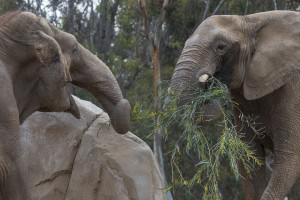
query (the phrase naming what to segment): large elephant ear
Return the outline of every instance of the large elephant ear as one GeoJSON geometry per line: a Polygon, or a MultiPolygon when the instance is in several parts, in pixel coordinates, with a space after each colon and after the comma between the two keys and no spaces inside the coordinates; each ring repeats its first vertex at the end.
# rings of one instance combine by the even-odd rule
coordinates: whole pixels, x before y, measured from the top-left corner
{"type": "Polygon", "coordinates": [[[58,60],[59,59],[59,55],[61,55],[61,49],[59,45],[54,38],[51,37],[46,34],[42,31],[37,31],[36,36],[37,34],[37,40],[36,38],[34,42],[34,46],[36,53],[36,55],[40,62],[43,63],[49,63],[56,55],[58,60]]]}
{"type": "Polygon", "coordinates": [[[244,91],[244,95],[246,99],[251,100],[259,98],[271,93],[282,86],[298,73],[300,69],[300,33],[299,29],[300,25],[300,15],[287,15],[281,18],[271,21],[271,20],[257,31],[255,41],[255,47],[250,62],[246,71],[244,83],[243,87],[244,91]]]}

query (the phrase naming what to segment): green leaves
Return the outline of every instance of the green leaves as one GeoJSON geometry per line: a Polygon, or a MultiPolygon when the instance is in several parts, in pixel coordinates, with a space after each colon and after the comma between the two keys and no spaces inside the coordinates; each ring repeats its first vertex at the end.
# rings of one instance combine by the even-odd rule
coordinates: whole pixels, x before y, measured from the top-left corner
{"type": "MultiPolygon", "coordinates": [[[[240,161],[249,174],[255,169],[255,166],[260,166],[263,164],[260,158],[255,157],[255,153],[251,149],[251,143],[246,143],[242,141],[241,136],[237,133],[236,128],[232,121],[231,109],[227,109],[233,106],[238,106],[228,98],[228,90],[226,86],[211,78],[207,91],[195,91],[194,97],[190,104],[182,106],[184,108],[174,108],[174,103],[178,97],[176,97],[170,100],[170,105],[163,116],[167,126],[171,120],[179,123],[179,125],[183,130],[180,140],[185,143],[185,151],[189,154],[197,155],[199,162],[195,164],[196,172],[191,178],[179,176],[181,184],[186,185],[190,188],[199,185],[203,190],[203,199],[219,199],[221,198],[218,184],[221,178],[220,168],[225,159],[229,161],[229,168],[237,181],[241,176],[238,171],[238,162],[240,161]],[[198,113],[197,108],[202,107],[208,99],[218,99],[221,103],[222,111],[223,115],[221,120],[218,121],[219,131],[218,133],[213,133],[207,132],[207,128],[197,123],[197,118],[201,117],[201,113],[198,113]],[[171,116],[165,113],[169,113],[168,109],[177,112],[177,115],[172,112],[171,116]],[[179,117],[179,119],[175,120],[172,118],[179,117]]],[[[179,165],[175,162],[175,158],[181,150],[179,145],[175,145],[172,156],[172,170],[177,170],[178,174],[182,174],[183,168],[180,169],[179,165]]],[[[245,116],[241,112],[241,117],[247,126],[249,126],[254,129],[259,137],[261,130],[256,130],[255,120],[245,116]]],[[[173,177],[173,182],[176,178],[178,177],[173,177]]]]}
{"type": "MultiPolygon", "coordinates": [[[[220,171],[226,164],[235,180],[240,180],[241,176],[238,170],[238,162],[240,162],[250,176],[256,166],[261,166],[263,163],[261,159],[256,157],[254,152],[251,149],[252,143],[245,143],[242,139],[242,135],[237,133],[232,117],[231,108],[238,105],[231,101],[228,97],[228,91],[227,87],[211,77],[210,83],[205,91],[200,90],[194,91],[194,97],[190,103],[179,107],[177,105],[180,93],[175,94],[172,96],[168,96],[166,89],[162,89],[162,94],[161,98],[165,100],[164,112],[154,113],[137,103],[133,110],[133,117],[135,120],[146,119],[150,119],[155,116],[159,116],[160,124],[164,129],[165,139],[169,142],[173,140],[175,135],[173,126],[177,126],[177,130],[180,136],[175,142],[169,154],[171,162],[170,162],[172,174],[172,184],[170,188],[180,185],[188,188],[189,190],[195,187],[203,191],[202,196],[203,199],[221,199],[219,184],[222,179],[222,174],[220,171]],[[198,119],[202,117],[201,109],[208,100],[215,99],[219,100],[222,111],[222,118],[216,122],[217,128],[199,124],[198,119]],[[185,172],[187,168],[182,163],[186,158],[193,163],[193,175],[185,172]]],[[[249,127],[254,130],[258,137],[262,137],[263,128],[256,129],[258,127],[253,118],[245,116],[241,113],[240,118],[244,123],[244,125],[249,127]]]]}

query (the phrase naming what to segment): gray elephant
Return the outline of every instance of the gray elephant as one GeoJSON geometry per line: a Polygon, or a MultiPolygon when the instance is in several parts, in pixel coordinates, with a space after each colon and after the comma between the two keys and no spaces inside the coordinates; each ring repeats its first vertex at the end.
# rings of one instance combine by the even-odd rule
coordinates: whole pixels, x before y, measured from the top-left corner
{"type": "Polygon", "coordinates": [[[94,55],[78,43],[73,35],[61,31],[53,26],[46,20],[37,16],[33,13],[16,11],[0,16],[0,86],[1,90],[0,99],[1,106],[0,113],[0,200],[23,200],[30,199],[27,194],[25,180],[23,180],[19,170],[22,165],[19,160],[20,145],[19,142],[19,125],[29,116],[36,111],[61,111],[70,112],[79,119],[80,115],[78,109],[68,90],[68,84],[72,83],[88,90],[97,98],[109,115],[111,119],[112,125],[117,132],[121,134],[128,132],[130,125],[130,106],[127,100],[123,99],[121,91],[114,76],[106,65],[94,55]]]}
{"type": "Polygon", "coordinates": [[[288,11],[271,11],[244,16],[213,16],[203,21],[192,35],[186,42],[173,74],[171,82],[171,90],[183,90],[178,104],[184,104],[191,99],[193,90],[198,86],[201,90],[209,77],[213,76],[228,86],[232,100],[238,103],[238,108],[233,108],[234,120],[240,133],[245,133],[244,141],[249,141],[253,139],[255,134],[249,127],[245,126],[239,117],[240,111],[247,116],[258,117],[256,121],[264,126],[265,130],[264,137],[255,137],[253,147],[257,156],[263,158],[265,154],[265,148],[271,149],[274,153],[275,162],[270,180],[266,183],[265,167],[257,170],[252,178],[248,177],[241,164],[239,168],[241,175],[247,178],[242,180],[246,199],[277,199],[282,200],[287,195],[300,174],[300,30],[300,13],[288,11]]]}

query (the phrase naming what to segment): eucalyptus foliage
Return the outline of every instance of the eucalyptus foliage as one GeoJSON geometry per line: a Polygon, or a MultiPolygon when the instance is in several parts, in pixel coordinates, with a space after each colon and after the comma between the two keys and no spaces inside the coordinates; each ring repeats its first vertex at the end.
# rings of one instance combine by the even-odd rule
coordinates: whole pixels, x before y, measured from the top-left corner
{"type": "MultiPolygon", "coordinates": [[[[226,159],[232,173],[236,180],[240,180],[241,176],[238,171],[238,161],[240,161],[250,176],[256,166],[261,166],[263,163],[261,159],[256,157],[254,152],[251,149],[251,143],[245,143],[242,139],[243,133],[237,134],[237,128],[233,122],[233,118],[231,112],[233,106],[239,106],[228,98],[228,91],[227,87],[211,77],[208,86],[204,91],[199,89],[194,91],[193,98],[190,103],[178,107],[177,105],[180,92],[172,95],[162,88],[161,97],[165,102],[163,111],[159,113],[155,113],[138,103],[134,107],[132,116],[133,120],[138,120],[150,118],[159,115],[160,123],[154,128],[163,128],[166,141],[174,134],[169,131],[172,126],[177,125],[181,133],[179,138],[174,145],[170,154],[171,158],[172,180],[172,185],[167,189],[171,189],[175,185],[183,185],[189,188],[198,187],[203,191],[203,199],[222,199],[221,193],[219,187],[219,181],[222,179],[220,170],[226,159]],[[218,127],[218,133],[213,133],[209,132],[210,129],[200,123],[203,116],[203,107],[206,102],[212,99],[219,100],[222,114],[219,120],[216,122],[218,127]],[[193,176],[185,176],[185,169],[180,166],[182,153],[194,160],[194,172],[193,176]]],[[[263,129],[258,129],[254,119],[241,113],[239,118],[243,121],[245,126],[249,126],[257,133],[257,137],[262,137],[263,129]]]]}

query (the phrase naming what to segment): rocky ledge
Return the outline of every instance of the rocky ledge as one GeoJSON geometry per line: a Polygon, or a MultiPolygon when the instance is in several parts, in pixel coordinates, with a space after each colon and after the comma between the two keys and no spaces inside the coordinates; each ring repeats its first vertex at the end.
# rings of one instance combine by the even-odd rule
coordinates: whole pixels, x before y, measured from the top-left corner
{"type": "Polygon", "coordinates": [[[117,134],[109,124],[108,115],[92,103],[75,98],[78,106],[81,112],[81,119],[79,120],[67,113],[46,113],[36,112],[25,121],[21,126],[22,164],[22,171],[32,200],[126,200],[160,200],[165,199],[164,187],[162,178],[160,174],[158,166],[151,150],[146,143],[130,132],[124,135],[117,134]]]}

